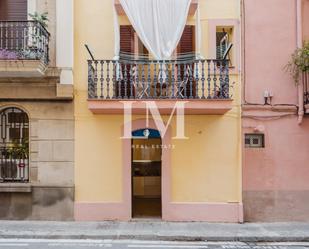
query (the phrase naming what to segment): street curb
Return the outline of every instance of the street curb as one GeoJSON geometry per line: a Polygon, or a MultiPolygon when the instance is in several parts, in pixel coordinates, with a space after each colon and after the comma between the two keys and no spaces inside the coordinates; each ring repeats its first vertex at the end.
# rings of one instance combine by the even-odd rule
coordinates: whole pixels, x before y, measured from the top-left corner
{"type": "Polygon", "coordinates": [[[32,235],[28,234],[24,235],[8,234],[0,234],[0,239],[60,239],[75,240],[73,239],[106,240],[134,240],[171,241],[184,241],[195,242],[199,241],[222,242],[279,242],[309,242],[309,236],[291,236],[287,237],[279,236],[181,236],[151,235],[72,235],[54,235],[50,234],[42,235],[32,235]]]}

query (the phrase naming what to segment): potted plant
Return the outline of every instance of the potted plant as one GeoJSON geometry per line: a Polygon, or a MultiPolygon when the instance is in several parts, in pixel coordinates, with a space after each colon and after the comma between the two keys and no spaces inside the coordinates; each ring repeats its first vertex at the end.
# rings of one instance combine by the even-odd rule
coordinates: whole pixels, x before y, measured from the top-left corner
{"type": "Polygon", "coordinates": [[[45,13],[39,14],[38,12],[34,12],[34,14],[29,14],[29,15],[32,19],[33,20],[38,22],[45,28],[49,27],[48,26],[49,19],[48,18],[48,12],[43,12],[45,13]]]}
{"type": "Polygon", "coordinates": [[[3,178],[10,178],[14,179],[17,178],[18,174],[18,168],[24,168],[26,167],[26,163],[29,157],[29,144],[28,139],[22,139],[21,143],[14,141],[10,144],[4,154],[5,159],[2,163],[1,174],[3,178]]]}
{"type": "Polygon", "coordinates": [[[291,59],[286,66],[287,71],[290,73],[294,80],[295,84],[298,84],[302,73],[309,72],[309,41],[305,42],[304,41],[304,46],[301,48],[296,49],[294,53],[292,54],[291,59]]]}
{"type": "MultiPolygon", "coordinates": [[[[37,12],[32,13],[34,14],[29,14],[29,15],[33,21],[35,21],[40,24],[40,25],[39,25],[30,26],[29,29],[29,37],[28,46],[31,50],[35,50],[38,49],[40,41],[41,43],[42,41],[42,34],[41,27],[39,26],[41,25],[44,28],[47,29],[49,20],[48,17],[48,12],[43,12],[45,13],[40,14],[37,12]]],[[[27,54],[25,54],[25,57],[27,57],[27,54]]]]}

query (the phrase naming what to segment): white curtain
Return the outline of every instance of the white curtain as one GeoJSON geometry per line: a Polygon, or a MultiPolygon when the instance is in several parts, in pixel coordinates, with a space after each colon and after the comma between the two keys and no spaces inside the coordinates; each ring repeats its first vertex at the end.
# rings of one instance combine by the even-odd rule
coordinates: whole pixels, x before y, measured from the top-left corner
{"type": "MultiPolygon", "coordinates": [[[[173,52],[176,48],[184,29],[190,6],[191,0],[119,0],[132,25],[145,46],[156,59],[161,60],[165,60],[171,58],[173,52]]],[[[119,51],[119,45],[116,45],[115,52],[119,51]]]]}
{"type": "Polygon", "coordinates": [[[198,58],[203,59],[203,57],[201,55],[201,44],[202,40],[201,27],[200,10],[199,3],[197,8],[196,15],[196,21],[195,28],[196,40],[195,38],[196,44],[196,54],[198,58]]]}
{"type": "Polygon", "coordinates": [[[116,60],[120,59],[119,58],[120,50],[120,31],[118,17],[117,12],[115,6],[115,0],[113,5],[114,27],[114,41],[115,39],[114,55],[115,55],[113,59],[116,60]]]}

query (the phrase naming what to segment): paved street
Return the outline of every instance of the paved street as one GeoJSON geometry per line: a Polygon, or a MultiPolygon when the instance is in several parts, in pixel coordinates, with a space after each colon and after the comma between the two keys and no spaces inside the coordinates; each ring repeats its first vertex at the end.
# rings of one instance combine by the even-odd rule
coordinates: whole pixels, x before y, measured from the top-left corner
{"type": "Polygon", "coordinates": [[[250,243],[234,242],[183,242],[161,241],[126,240],[56,240],[46,239],[48,240],[40,239],[0,239],[0,248],[11,249],[19,249],[23,248],[40,249],[50,248],[69,249],[76,248],[80,249],[91,248],[113,248],[117,249],[130,248],[166,248],[170,249],[183,248],[187,248],[232,249],[289,249],[287,248],[300,249],[309,248],[309,243],[296,243],[298,242],[290,243],[262,243],[254,244],[250,243]]]}
{"type": "Polygon", "coordinates": [[[121,222],[112,221],[102,222],[61,222],[39,221],[0,221],[0,239],[80,239],[103,240],[133,240],[178,241],[232,241],[255,242],[309,242],[309,223],[248,223],[242,224],[220,223],[188,222],[169,222],[150,220],[139,221],[121,222]]]}

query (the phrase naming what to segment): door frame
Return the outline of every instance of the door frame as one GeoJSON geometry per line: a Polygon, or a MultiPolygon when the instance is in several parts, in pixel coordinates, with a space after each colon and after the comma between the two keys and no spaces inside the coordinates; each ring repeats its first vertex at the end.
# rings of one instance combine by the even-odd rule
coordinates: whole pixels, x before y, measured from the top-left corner
{"type": "MultiPolygon", "coordinates": [[[[132,137],[131,142],[131,208],[131,217],[134,218],[133,215],[133,202],[134,196],[133,189],[134,191],[133,174],[133,143],[134,139],[140,139],[137,137],[132,137]]],[[[160,195],[161,205],[160,216],[154,218],[162,218],[162,147],[161,147],[160,152],[161,156],[160,167],[160,190],[161,194],[160,195]]],[[[162,145],[162,137],[149,137],[146,139],[160,139],[160,146],[163,146],[162,145]]],[[[148,128],[144,128],[142,129],[136,130],[132,132],[143,130],[150,129],[148,128]]],[[[157,128],[156,131],[158,132],[157,128]]]]}
{"type": "MultiPolygon", "coordinates": [[[[164,220],[169,216],[171,191],[171,149],[164,149],[164,147],[170,148],[171,142],[171,128],[172,127],[168,126],[164,137],[161,137],[162,147],[161,177],[161,188],[162,220],[164,220]]],[[[125,207],[125,211],[127,220],[132,220],[132,175],[131,171],[132,169],[131,165],[132,157],[132,150],[131,146],[132,140],[131,138],[124,138],[122,143],[123,147],[123,181],[122,179],[123,187],[123,203],[125,207]]],[[[146,125],[147,123],[146,119],[140,119],[136,120],[133,120],[131,124],[129,123],[123,125],[122,130],[123,135],[125,125],[131,127],[131,132],[137,130],[150,128],[149,129],[159,130],[158,129],[153,119],[148,121],[148,126],[146,125]]],[[[161,120],[156,120],[157,123],[162,123],[165,127],[165,125],[161,120]]]]}

